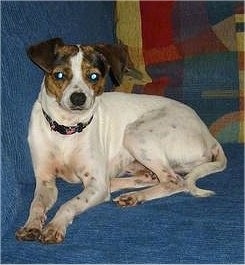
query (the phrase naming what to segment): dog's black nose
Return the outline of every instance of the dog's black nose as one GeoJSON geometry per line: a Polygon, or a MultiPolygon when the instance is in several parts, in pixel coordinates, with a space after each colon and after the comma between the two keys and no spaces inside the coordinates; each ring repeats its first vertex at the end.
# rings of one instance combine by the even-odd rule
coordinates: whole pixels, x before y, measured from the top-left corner
{"type": "Polygon", "coordinates": [[[71,103],[75,106],[81,106],[85,103],[86,99],[86,95],[84,93],[78,92],[73,92],[75,93],[71,94],[70,99],[71,103]]]}

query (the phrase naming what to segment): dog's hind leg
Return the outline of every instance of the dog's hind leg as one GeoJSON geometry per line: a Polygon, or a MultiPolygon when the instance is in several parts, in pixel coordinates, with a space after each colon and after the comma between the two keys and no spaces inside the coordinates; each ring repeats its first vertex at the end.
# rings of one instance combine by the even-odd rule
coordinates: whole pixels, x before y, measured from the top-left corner
{"type": "Polygon", "coordinates": [[[113,200],[114,201],[120,206],[124,207],[129,206],[134,206],[140,203],[151,200],[165,197],[170,196],[174,194],[182,192],[187,191],[186,188],[185,181],[174,182],[170,181],[168,182],[160,183],[156,185],[153,187],[147,188],[143,190],[132,192],[126,193],[121,195],[113,200]]]}
{"type": "Polygon", "coordinates": [[[192,169],[185,177],[187,184],[188,191],[193,195],[199,197],[206,197],[214,194],[214,192],[213,191],[201,189],[196,186],[196,182],[197,180],[206,176],[213,173],[219,172],[225,169],[227,161],[226,157],[221,146],[217,143],[212,149],[211,151],[212,155],[212,161],[204,163],[192,169]]]}
{"type": "Polygon", "coordinates": [[[137,161],[134,161],[128,165],[124,172],[117,177],[112,178],[110,181],[111,192],[113,192],[124,189],[135,189],[153,186],[159,183],[159,181],[156,175],[137,161]]]}
{"type": "Polygon", "coordinates": [[[170,166],[167,158],[161,151],[161,147],[157,141],[155,141],[149,137],[144,136],[141,138],[145,140],[144,145],[140,145],[141,137],[133,134],[129,134],[125,136],[125,145],[127,149],[136,160],[146,168],[155,174],[160,182],[169,182],[170,180],[178,182],[179,178],[178,177],[170,166]]]}
{"type": "Polygon", "coordinates": [[[118,178],[116,177],[111,179],[111,193],[124,189],[136,189],[153,186],[160,182],[156,179],[156,181],[148,178],[147,180],[145,176],[131,176],[133,177],[128,177],[118,178]]]}
{"type": "Polygon", "coordinates": [[[135,206],[136,204],[151,200],[168,196],[181,192],[186,191],[186,187],[185,182],[181,177],[176,174],[174,178],[172,177],[168,177],[168,173],[164,171],[160,172],[160,176],[164,181],[161,182],[155,174],[147,168],[140,164],[142,169],[138,171],[134,172],[137,176],[122,178],[113,178],[111,181],[114,191],[127,188],[140,188],[153,186],[154,187],[144,189],[139,191],[131,192],[123,194],[113,200],[119,205],[123,207],[128,206],[135,206]],[[141,173],[141,175],[138,174],[141,173]]]}

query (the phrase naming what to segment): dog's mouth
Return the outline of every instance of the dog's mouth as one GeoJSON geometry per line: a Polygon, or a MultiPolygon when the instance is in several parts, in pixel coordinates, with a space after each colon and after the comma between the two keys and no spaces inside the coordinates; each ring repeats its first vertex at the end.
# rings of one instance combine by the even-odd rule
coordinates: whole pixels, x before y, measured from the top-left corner
{"type": "Polygon", "coordinates": [[[78,106],[74,107],[76,106],[71,106],[69,109],[72,111],[81,111],[87,109],[82,106],[80,107],[78,106]]]}
{"type": "Polygon", "coordinates": [[[90,109],[92,104],[88,106],[87,104],[83,106],[74,106],[71,104],[67,104],[59,103],[59,106],[63,109],[70,112],[77,112],[77,113],[88,110],[90,109]]]}
{"type": "Polygon", "coordinates": [[[85,109],[83,107],[70,107],[70,110],[74,111],[78,110],[76,111],[83,110],[85,109]]]}

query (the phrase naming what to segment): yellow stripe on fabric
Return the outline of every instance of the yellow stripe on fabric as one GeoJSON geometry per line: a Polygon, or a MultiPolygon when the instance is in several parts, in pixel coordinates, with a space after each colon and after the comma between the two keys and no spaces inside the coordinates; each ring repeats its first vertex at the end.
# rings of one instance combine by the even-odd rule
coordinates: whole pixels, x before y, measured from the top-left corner
{"type": "Polygon", "coordinates": [[[244,92],[244,84],[245,86],[244,79],[244,74],[245,74],[244,70],[240,70],[239,73],[239,85],[240,91],[244,92]]]}
{"type": "Polygon", "coordinates": [[[142,36],[141,21],[140,6],[139,1],[122,1],[118,0],[116,3],[116,33],[117,39],[123,43],[128,46],[128,51],[131,59],[136,69],[142,73],[142,78],[141,80],[129,78],[130,77],[125,76],[122,85],[116,90],[119,90],[127,92],[131,92],[134,84],[138,84],[143,85],[152,81],[148,74],[146,73],[145,68],[145,64],[143,55],[142,50],[142,36]]]}
{"type": "Polygon", "coordinates": [[[237,51],[245,51],[244,44],[244,39],[245,35],[244,32],[238,32],[236,33],[237,45],[237,51]]]}
{"type": "Polygon", "coordinates": [[[244,14],[235,14],[235,20],[237,23],[242,22],[244,22],[245,20],[244,14]]]}
{"type": "Polygon", "coordinates": [[[239,143],[243,143],[245,142],[244,135],[244,128],[245,130],[244,125],[244,112],[241,112],[242,117],[240,118],[243,119],[240,123],[239,133],[239,137],[238,141],[239,143]]]}

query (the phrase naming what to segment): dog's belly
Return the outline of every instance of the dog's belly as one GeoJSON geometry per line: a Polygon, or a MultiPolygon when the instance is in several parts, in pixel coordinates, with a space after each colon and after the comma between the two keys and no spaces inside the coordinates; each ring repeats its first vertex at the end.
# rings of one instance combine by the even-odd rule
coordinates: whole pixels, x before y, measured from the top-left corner
{"type": "Polygon", "coordinates": [[[129,153],[126,149],[121,149],[123,150],[119,151],[117,155],[116,155],[109,161],[108,166],[109,177],[111,178],[113,177],[117,177],[130,163],[134,161],[134,159],[129,153]]]}

